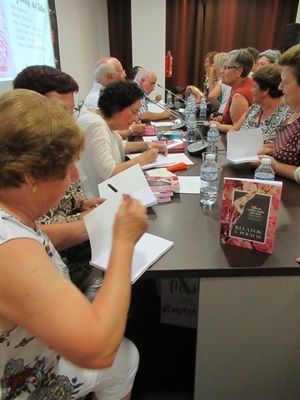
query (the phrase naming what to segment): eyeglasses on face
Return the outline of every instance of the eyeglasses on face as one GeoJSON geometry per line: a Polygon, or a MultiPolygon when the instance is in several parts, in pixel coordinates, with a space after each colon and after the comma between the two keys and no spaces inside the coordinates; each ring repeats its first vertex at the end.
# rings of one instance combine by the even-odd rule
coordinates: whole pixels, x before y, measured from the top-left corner
{"type": "Polygon", "coordinates": [[[152,82],[148,80],[147,79],[148,84],[149,82],[151,86],[154,87],[156,86],[156,82],[152,82]]]}
{"type": "Polygon", "coordinates": [[[123,69],[120,71],[116,71],[111,74],[118,74],[125,75],[126,73],[127,72],[123,69]]]}
{"type": "Polygon", "coordinates": [[[223,66],[222,65],[221,70],[225,71],[231,69],[236,69],[239,67],[233,66],[223,66]]]}

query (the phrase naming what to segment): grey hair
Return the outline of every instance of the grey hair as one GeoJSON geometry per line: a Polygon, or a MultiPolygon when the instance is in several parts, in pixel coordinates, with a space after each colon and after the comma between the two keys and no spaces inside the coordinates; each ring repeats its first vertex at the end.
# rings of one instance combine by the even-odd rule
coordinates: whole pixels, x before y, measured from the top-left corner
{"type": "Polygon", "coordinates": [[[143,69],[139,70],[135,78],[136,81],[140,83],[141,80],[143,79],[148,80],[152,78],[153,72],[151,70],[142,68],[143,69]]]}
{"type": "Polygon", "coordinates": [[[281,52],[279,50],[275,50],[269,49],[259,54],[258,58],[265,57],[272,63],[278,63],[278,61],[281,55],[281,52]]]}
{"type": "Polygon", "coordinates": [[[113,65],[114,58],[108,58],[103,61],[101,61],[101,60],[97,62],[94,71],[94,80],[99,83],[102,83],[106,78],[108,74],[116,73],[116,70],[114,64],[113,65]]]}
{"type": "Polygon", "coordinates": [[[244,69],[241,75],[244,78],[248,76],[252,68],[254,60],[252,56],[248,50],[246,49],[240,49],[236,50],[233,50],[228,53],[224,57],[224,61],[229,61],[230,65],[235,67],[244,69]]]}

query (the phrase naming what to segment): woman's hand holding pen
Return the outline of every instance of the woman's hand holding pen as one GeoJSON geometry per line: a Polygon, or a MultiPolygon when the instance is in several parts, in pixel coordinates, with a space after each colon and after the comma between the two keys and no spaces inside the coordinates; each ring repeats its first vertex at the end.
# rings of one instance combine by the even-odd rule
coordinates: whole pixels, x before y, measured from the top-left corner
{"type": "Polygon", "coordinates": [[[156,149],[165,156],[168,154],[168,150],[167,146],[166,146],[162,144],[155,143],[149,142],[145,142],[145,145],[147,150],[156,149]]]}

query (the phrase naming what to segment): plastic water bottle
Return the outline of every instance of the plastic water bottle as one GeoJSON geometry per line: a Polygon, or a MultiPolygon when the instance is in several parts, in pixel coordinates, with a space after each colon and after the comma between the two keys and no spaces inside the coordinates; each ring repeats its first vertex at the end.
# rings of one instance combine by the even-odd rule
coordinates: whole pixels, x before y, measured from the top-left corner
{"type": "Polygon", "coordinates": [[[187,127],[187,141],[190,143],[192,143],[196,141],[197,132],[196,129],[197,122],[195,114],[195,112],[192,112],[188,118],[187,123],[186,121],[187,127]]]}
{"type": "Polygon", "coordinates": [[[185,117],[186,125],[188,125],[188,122],[189,118],[193,111],[193,100],[191,96],[189,96],[188,98],[187,96],[185,111],[185,117]]]}
{"type": "Polygon", "coordinates": [[[167,94],[167,106],[170,108],[174,107],[173,106],[173,102],[172,95],[170,91],[168,91],[167,94]]]}
{"type": "Polygon", "coordinates": [[[216,201],[220,174],[220,169],[215,160],[215,154],[207,154],[205,163],[201,166],[200,175],[201,182],[200,189],[200,202],[202,205],[211,207],[216,201]]]}
{"type": "Polygon", "coordinates": [[[271,159],[266,157],[261,159],[261,165],[255,170],[254,179],[263,180],[274,180],[275,176],[275,173],[272,167],[271,166],[271,159]]]}
{"type": "Polygon", "coordinates": [[[207,118],[207,107],[206,100],[204,99],[202,99],[200,103],[199,112],[199,119],[202,120],[206,120],[207,118]]]}
{"type": "Polygon", "coordinates": [[[210,153],[217,153],[219,140],[220,136],[218,129],[216,124],[212,124],[211,123],[210,128],[207,133],[207,152],[210,153]]]}

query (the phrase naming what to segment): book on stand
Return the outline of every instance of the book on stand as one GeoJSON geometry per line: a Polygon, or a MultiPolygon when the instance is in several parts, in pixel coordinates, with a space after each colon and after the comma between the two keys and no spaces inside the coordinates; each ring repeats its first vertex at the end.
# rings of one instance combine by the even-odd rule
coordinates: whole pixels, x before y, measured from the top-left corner
{"type": "Polygon", "coordinates": [[[267,181],[251,179],[247,179],[229,178],[225,177],[224,180],[221,217],[221,222],[220,239],[221,243],[250,249],[254,249],[262,252],[271,253],[273,249],[280,202],[282,190],[282,182],[278,181],[267,181]]]}

